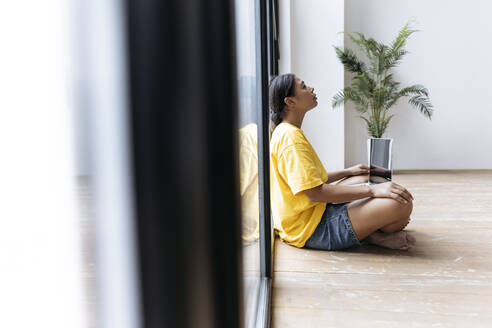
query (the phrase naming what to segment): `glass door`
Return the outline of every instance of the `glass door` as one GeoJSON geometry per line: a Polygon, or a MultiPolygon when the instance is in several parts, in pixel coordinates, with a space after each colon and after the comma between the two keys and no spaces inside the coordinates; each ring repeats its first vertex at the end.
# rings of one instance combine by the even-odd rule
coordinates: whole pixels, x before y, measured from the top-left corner
{"type": "Polygon", "coordinates": [[[241,211],[242,223],[241,234],[243,258],[243,267],[244,327],[252,327],[256,319],[256,313],[261,280],[260,259],[259,187],[258,178],[258,123],[259,119],[257,101],[258,78],[256,68],[255,10],[255,2],[238,0],[235,4],[237,77],[239,109],[238,121],[239,135],[239,160],[241,211]]]}
{"type": "Polygon", "coordinates": [[[237,67],[239,114],[239,150],[240,186],[242,226],[244,318],[244,327],[269,326],[272,270],[273,228],[270,212],[269,173],[269,120],[268,97],[268,81],[277,71],[278,52],[276,30],[276,2],[272,0],[254,0],[246,1],[236,0],[235,5],[236,57],[237,67]]]}

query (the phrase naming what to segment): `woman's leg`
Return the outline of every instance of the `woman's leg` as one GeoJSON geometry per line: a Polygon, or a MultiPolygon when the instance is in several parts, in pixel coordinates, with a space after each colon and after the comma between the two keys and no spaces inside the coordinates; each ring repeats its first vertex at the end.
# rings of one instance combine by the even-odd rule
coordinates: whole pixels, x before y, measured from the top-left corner
{"type": "MultiPolygon", "coordinates": [[[[401,231],[409,223],[410,219],[409,214],[407,217],[405,213],[402,213],[402,215],[397,214],[396,222],[391,222],[386,225],[379,228],[377,228],[386,233],[401,231]],[[397,219],[401,216],[400,220],[397,219]]],[[[368,181],[368,176],[360,175],[346,178],[341,180],[336,183],[339,185],[354,185],[364,183],[368,181]]],[[[401,211],[405,212],[404,206],[400,206],[399,207],[400,203],[395,204],[391,199],[390,202],[385,201],[386,205],[383,204],[383,211],[385,206],[392,206],[388,204],[394,205],[395,209],[388,208],[388,210],[392,210],[397,212],[401,210],[401,211]]],[[[406,209],[410,214],[412,210],[411,203],[406,207],[411,207],[406,209]]],[[[392,216],[388,216],[388,220],[392,220],[396,217],[392,216]]],[[[388,223],[385,220],[384,223],[388,223]]]]}
{"type": "MultiPolygon", "coordinates": [[[[415,238],[402,230],[408,225],[413,207],[412,203],[405,205],[391,199],[372,198],[351,202],[348,207],[349,218],[356,234],[359,240],[367,239],[368,242],[391,248],[404,249],[410,248],[415,242],[415,238]]],[[[355,176],[343,179],[336,183],[340,185],[354,185],[364,183],[368,181],[368,176],[355,176]]]]}
{"type": "Polygon", "coordinates": [[[338,185],[349,185],[362,184],[368,182],[368,175],[358,175],[360,176],[355,176],[349,177],[342,179],[335,183],[338,185]]]}
{"type": "Polygon", "coordinates": [[[348,214],[355,233],[359,240],[362,240],[374,232],[378,230],[388,233],[400,231],[408,222],[413,208],[413,203],[402,204],[395,200],[387,198],[367,198],[349,203],[348,208],[348,214]]]}
{"type": "Polygon", "coordinates": [[[412,247],[416,242],[415,238],[405,231],[401,231],[408,223],[410,219],[410,214],[413,207],[412,203],[402,204],[392,199],[382,198],[369,198],[349,203],[347,208],[350,221],[359,240],[365,240],[370,243],[394,249],[406,250],[412,247]]]}
{"type": "Polygon", "coordinates": [[[378,230],[389,233],[393,232],[397,232],[402,230],[408,225],[410,221],[410,217],[407,218],[402,220],[395,223],[393,223],[381,228],[381,229],[378,230]]]}

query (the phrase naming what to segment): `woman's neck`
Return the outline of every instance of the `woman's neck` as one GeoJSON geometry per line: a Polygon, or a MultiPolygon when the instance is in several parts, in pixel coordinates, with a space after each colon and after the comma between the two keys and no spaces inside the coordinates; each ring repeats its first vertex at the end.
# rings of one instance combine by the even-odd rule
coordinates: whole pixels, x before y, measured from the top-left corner
{"type": "Polygon", "coordinates": [[[300,129],[302,125],[303,120],[305,113],[297,113],[293,111],[288,111],[282,121],[293,125],[299,128],[300,129]]]}

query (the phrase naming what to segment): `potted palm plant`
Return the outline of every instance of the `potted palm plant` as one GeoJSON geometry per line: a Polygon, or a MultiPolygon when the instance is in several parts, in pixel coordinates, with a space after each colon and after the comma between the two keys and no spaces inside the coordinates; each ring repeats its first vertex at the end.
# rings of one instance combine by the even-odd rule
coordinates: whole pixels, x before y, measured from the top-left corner
{"type": "MultiPolygon", "coordinates": [[[[349,101],[355,104],[360,118],[365,121],[368,133],[372,137],[367,143],[373,147],[391,147],[392,143],[386,139],[382,138],[394,114],[389,113],[393,105],[402,97],[410,97],[407,102],[431,120],[433,107],[430,101],[428,90],[423,86],[418,84],[400,88],[400,83],[395,81],[391,69],[400,64],[403,57],[408,53],[404,48],[408,39],[416,30],[411,29],[409,20],[400,31],[395,39],[388,45],[378,42],[372,38],[367,39],[362,33],[344,33],[359,49],[365,56],[364,60],[360,59],[352,49],[335,47],[336,55],[344,66],[345,70],[352,73],[351,84],[335,94],[332,100],[332,107],[335,108],[349,101]]],[[[381,152],[391,154],[391,148],[381,152]]]]}

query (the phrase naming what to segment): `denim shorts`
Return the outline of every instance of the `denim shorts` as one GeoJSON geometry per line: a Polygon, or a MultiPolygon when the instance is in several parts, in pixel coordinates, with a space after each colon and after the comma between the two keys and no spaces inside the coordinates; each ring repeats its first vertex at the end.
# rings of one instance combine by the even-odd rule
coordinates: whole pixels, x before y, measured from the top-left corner
{"type": "Polygon", "coordinates": [[[308,248],[326,250],[335,250],[348,248],[357,245],[361,244],[357,238],[348,216],[347,209],[348,203],[333,204],[327,203],[326,209],[322,216],[321,220],[311,237],[306,242],[305,247],[308,248]]]}

